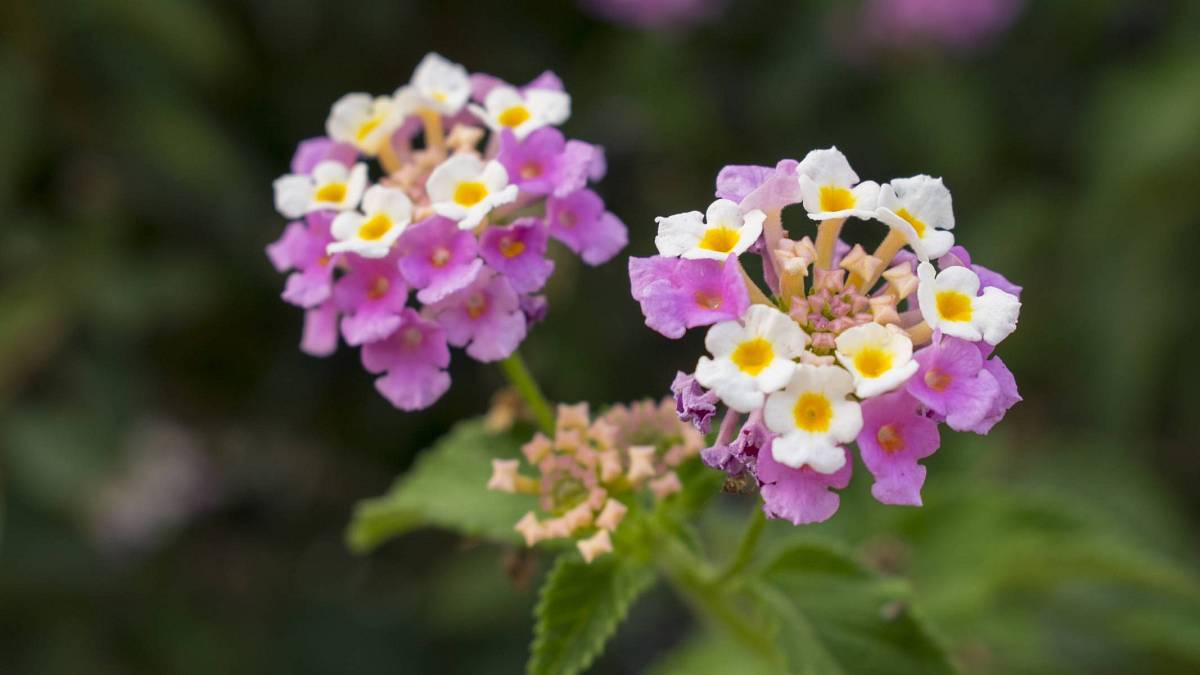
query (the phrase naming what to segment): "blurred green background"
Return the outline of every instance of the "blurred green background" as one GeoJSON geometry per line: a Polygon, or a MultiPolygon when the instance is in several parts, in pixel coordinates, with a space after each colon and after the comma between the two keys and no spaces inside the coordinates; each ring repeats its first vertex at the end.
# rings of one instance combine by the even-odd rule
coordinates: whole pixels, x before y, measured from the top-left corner
{"type": "MultiPolygon", "coordinates": [[[[870,501],[861,469],[836,519],[806,532],[837,537],[875,568],[910,577],[961,666],[969,672],[1198,672],[1200,666],[1200,593],[1197,581],[1200,454],[1195,257],[1200,240],[1200,4],[1188,1],[1066,0],[1026,3],[1010,30],[971,50],[919,46],[883,53],[857,49],[850,3],[734,0],[716,20],[685,31],[647,31],[598,21],[569,2],[385,2],[18,0],[0,7],[0,491],[0,673],[518,673],[523,667],[535,586],[510,573],[529,560],[432,530],[407,537],[364,559],[346,553],[342,532],[356,500],[375,495],[456,420],[482,413],[502,382],[497,370],[454,354],[452,391],[430,411],[402,415],[379,397],[350,349],[322,361],[298,352],[301,312],[278,299],[283,283],[261,251],[284,227],[272,208],[270,182],[285,171],[295,142],[321,132],[330,103],[347,91],[391,92],[428,50],[518,83],[554,68],[575,100],[566,134],[606,146],[611,170],[599,189],[631,231],[630,255],[651,253],[654,216],[704,207],[717,171],[726,163],[768,164],[836,143],[864,177],[878,179],[924,172],[944,176],[954,194],[959,238],[979,261],[1025,286],[1022,326],[1001,348],[1026,398],[986,440],[948,432],[930,467],[924,510],[884,507],[870,501]]],[[[550,286],[550,320],[536,328],[522,349],[552,399],[601,403],[664,395],[675,370],[694,366],[703,331],[673,343],[643,327],[621,257],[595,271],[564,255],[550,286]]],[[[642,599],[598,665],[597,672],[699,672],[720,662],[680,604],[662,589],[642,599]]],[[[707,517],[717,551],[751,502],[723,495],[707,517]]],[[[793,528],[771,526],[768,537],[786,538],[793,528]]]]}

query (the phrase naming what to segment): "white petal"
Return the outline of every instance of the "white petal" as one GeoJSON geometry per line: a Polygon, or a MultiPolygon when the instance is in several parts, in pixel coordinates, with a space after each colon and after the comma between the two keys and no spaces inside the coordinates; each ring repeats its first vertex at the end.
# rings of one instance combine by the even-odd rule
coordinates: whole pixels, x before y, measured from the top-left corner
{"type": "Polygon", "coordinates": [[[561,91],[546,89],[531,89],[526,92],[525,98],[531,113],[548,124],[555,125],[561,125],[569,118],[571,111],[571,100],[569,95],[561,91]]]}
{"type": "Polygon", "coordinates": [[[828,434],[830,438],[839,443],[848,443],[855,440],[862,428],[863,422],[860,406],[858,402],[847,400],[833,401],[833,413],[828,434]]]}
{"type": "Polygon", "coordinates": [[[777,391],[787,386],[796,368],[796,363],[788,359],[777,355],[755,378],[758,388],[765,393],[777,391]]]}
{"type": "Polygon", "coordinates": [[[801,175],[808,176],[819,185],[832,185],[849,188],[858,183],[860,179],[850,166],[846,156],[834,147],[830,148],[810,151],[799,164],[798,170],[801,175]]]}
{"type": "Polygon", "coordinates": [[[655,219],[658,225],[658,233],[655,239],[655,243],[660,255],[668,257],[678,257],[685,252],[695,248],[706,230],[702,215],[698,210],[655,219]]]}
{"type": "Polygon", "coordinates": [[[506,169],[503,164],[495,160],[490,160],[484,167],[481,173],[481,181],[489,188],[489,193],[498,191],[504,188],[509,183],[509,177],[506,169]]]}
{"type": "Polygon", "coordinates": [[[772,393],[766,398],[766,402],[763,408],[763,420],[768,429],[776,433],[782,434],[795,430],[794,407],[798,399],[798,394],[790,388],[772,393]]]}
{"type": "Polygon", "coordinates": [[[747,339],[747,332],[738,321],[725,321],[713,325],[706,334],[705,341],[705,348],[713,355],[719,357],[727,356],[733,352],[739,344],[747,339]]]}
{"type": "Polygon", "coordinates": [[[311,200],[315,186],[312,179],[308,176],[296,175],[285,175],[275,180],[273,184],[275,207],[280,214],[288,218],[297,218],[304,215],[311,200]]]}
{"type": "Polygon", "coordinates": [[[317,185],[336,182],[344,182],[348,180],[349,176],[349,170],[343,163],[333,160],[325,160],[318,163],[312,170],[311,175],[317,185]]]}
{"type": "Polygon", "coordinates": [[[983,338],[988,344],[995,345],[999,343],[1016,329],[1021,303],[1015,296],[994,287],[987,287],[981,296],[974,299],[972,313],[973,323],[979,328],[983,338]]]}
{"type": "Polygon", "coordinates": [[[352,209],[357,207],[365,190],[367,183],[367,166],[363,163],[356,163],[350,172],[347,182],[346,194],[339,208],[348,209],[352,209]]]}
{"type": "Polygon", "coordinates": [[[951,195],[941,179],[922,174],[908,178],[896,179],[890,182],[890,195],[887,204],[881,199],[880,204],[895,211],[904,208],[915,217],[933,228],[948,230],[955,227],[951,195]]]}
{"type": "Polygon", "coordinates": [[[944,269],[937,274],[935,286],[938,292],[951,291],[956,291],[965,295],[969,298],[973,298],[978,294],[980,283],[978,276],[971,269],[961,266],[955,266],[944,269]]]}
{"type": "Polygon", "coordinates": [[[340,241],[344,241],[350,239],[355,236],[366,218],[363,214],[353,211],[346,211],[338,214],[331,223],[331,233],[334,238],[340,241]]]}
{"type": "Polygon", "coordinates": [[[361,123],[370,117],[372,102],[372,97],[365,93],[351,93],[343,96],[335,102],[326,121],[326,130],[328,137],[341,142],[354,143],[356,133],[361,123]]]}
{"type": "Polygon", "coordinates": [[[431,173],[426,183],[426,191],[431,201],[435,204],[439,202],[450,202],[459,182],[466,180],[477,180],[485,167],[481,159],[472,155],[458,154],[450,157],[435,168],[431,173]]]}
{"type": "Polygon", "coordinates": [[[765,395],[757,388],[753,379],[743,373],[728,359],[712,359],[700,357],[695,373],[696,380],[703,386],[711,390],[729,407],[739,412],[748,413],[762,406],[765,395]]]}

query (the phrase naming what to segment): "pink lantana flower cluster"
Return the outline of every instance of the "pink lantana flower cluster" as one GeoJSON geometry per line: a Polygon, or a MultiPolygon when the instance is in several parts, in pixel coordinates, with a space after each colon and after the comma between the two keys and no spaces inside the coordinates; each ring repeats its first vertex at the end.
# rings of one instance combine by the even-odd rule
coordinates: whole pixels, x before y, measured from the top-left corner
{"type": "Polygon", "coordinates": [[[686,460],[697,456],[704,444],[700,432],[678,418],[670,398],[658,403],[649,400],[613,407],[592,421],[587,404],[558,406],[554,438],[539,433],[521,449],[527,464],[537,470],[537,478],[521,474],[519,459],[493,459],[493,474],[486,487],[497,491],[537,495],[541,517],[531,510],[514,525],[529,547],[548,540],[572,539],[586,562],[613,550],[612,535],[629,512],[671,497],[683,487],[676,470],[686,460]]]}
{"type": "Polygon", "coordinates": [[[565,137],[556,127],[568,119],[572,102],[556,75],[547,71],[522,88],[488,75],[474,74],[436,54],[428,54],[417,67],[411,81],[389,96],[350,93],[334,103],[326,123],[326,135],[300,143],[288,173],[274,182],[275,207],[289,221],[281,238],[266,249],[279,272],[290,272],[282,298],[306,310],[301,348],[320,357],[334,352],[339,336],[350,346],[361,347],[362,365],[378,377],[376,387],[395,407],[410,411],[432,405],[449,387],[450,346],[459,347],[479,362],[508,358],[547,309],[541,291],[555,266],[546,256],[550,238],[559,241],[590,265],[605,263],[627,244],[626,228],[587,185],[606,173],[602,148],[565,137]],[[368,161],[379,163],[373,180],[368,161]]]}
{"type": "Polygon", "coordinates": [[[962,247],[954,245],[952,197],[940,178],[921,175],[881,184],[860,180],[841,151],[833,148],[812,151],[801,161],[783,160],[774,167],[726,166],[717,177],[717,199],[706,210],[658,218],[657,257],[629,259],[632,292],[642,309],[648,326],[670,338],[680,338],[689,327],[710,326],[694,374],[680,373],[673,384],[678,414],[707,434],[722,404],[726,410],[714,445],[701,452],[706,464],[754,482],[761,489],[766,515],[799,524],[825,521],[839,508],[835,490],[846,487],[853,471],[852,442],[874,480],[872,493],[882,503],[919,505],[926,469],[918,462],[939,448],[941,423],[957,431],[988,432],[1020,398],[1013,375],[992,350],[1017,328],[1020,289],[998,274],[974,263],[962,247]],[[852,219],[878,231],[882,239],[873,252],[841,241],[843,226],[852,219]],[[782,210],[800,204],[815,232],[791,238],[782,221],[782,210]],[[739,259],[747,253],[761,256],[765,291],[746,272],[739,259]]]}

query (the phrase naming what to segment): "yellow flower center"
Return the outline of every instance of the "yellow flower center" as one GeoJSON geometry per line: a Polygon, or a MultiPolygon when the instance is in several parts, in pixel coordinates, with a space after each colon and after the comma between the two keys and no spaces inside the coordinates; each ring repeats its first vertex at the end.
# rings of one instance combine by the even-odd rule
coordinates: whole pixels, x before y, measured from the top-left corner
{"type": "Polygon", "coordinates": [[[856,199],[849,189],[842,187],[828,185],[820,188],[820,206],[822,211],[829,212],[839,211],[853,208],[856,203],[856,199]]]}
{"type": "Polygon", "coordinates": [[[894,213],[913,227],[918,237],[923,239],[927,226],[925,223],[913,215],[905,208],[901,208],[894,213]]]}
{"type": "Polygon", "coordinates": [[[507,258],[514,258],[520,255],[526,248],[525,243],[510,236],[501,237],[498,248],[501,254],[507,258]]]}
{"type": "Polygon", "coordinates": [[[462,206],[469,208],[481,202],[488,194],[487,188],[482,182],[476,181],[462,181],[456,187],[453,196],[453,201],[462,206]]]}
{"type": "Polygon", "coordinates": [[[377,115],[362,123],[358,128],[355,134],[356,141],[363,142],[372,132],[382,124],[383,120],[383,116],[377,115]]]}
{"type": "Polygon", "coordinates": [[[435,91],[432,95],[433,100],[439,103],[445,103],[448,99],[448,94],[442,91],[435,91]]]}
{"type": "Polygon", "coordinates": [[[512,128],[516,127],[530,119],[531,115],[527,108],[522,105],[515,105],[504,110],[497,116],[497,120],[501,125],[512,128]]]}
{"type": "Polygon", "coordinates": [[[892,366],[892,355],[886,351],[877,347],[864,347],[856,353],[853,360],[855,368],[863,377],[876,378],[890,370],[892,366]]]}
{"type": "Polygon", "coordinates": [[[380,276],[375,278],[367,293],[368,298],[374,300],[378,300],[386,295],[391,284],[386,276],[380,276]]]}
{"type": "Polygon", "coordinates": [[[699,248],[713,251],[721,253],[729,253],[739,242],[740,236],[738,231],[727,227],[715,227],[707,230],[701,239],[698,244],[699,248]]]}
{"type": "Polygon", "coordinates": [[[366,221],[359,227],[358,234],[359,238],[369,241],[375,241],[380,239],[391,229],[392,223],[391,219],[383,213],[377,213],[366,221]]]}
{"type": "Polygon", "coordinates": [[[731,360],[741,371],[755,377],[770,364],[774,358],[774,352],[771,343],[761,337],[757,337],[740,343],[731,356],[731,360]]]}
{"type": "Polygon", "coordinates": [[[806,392],[798,398],[793,411],[794,419],[797,427],[802,430],[815,433],[823,433],[828,431],[832,417],[832,406],[827,397],[820,393],[814,392],[806,392]]]}
{"type": "Polygon", "coordinates": [[[339,203],[344,200],[347,192],[347,187],[345,183],[328,183],[317,188],[314,194],[314,200],[321,202],[339,203]]]}
{"type": "Polygon", "coordinates": [[[944,320],[954,322],[969,322],[972,318],[972,312],[971,299],[963,293],[956,291],[943,291],[936,294],[936,304],[939,315],[944,320]]]}
{"type": "Polygon", "coordinates": [[[904,449],[905,445],[903,437],[897,432],[893,425],[887,424],[880,427],[876,435],[876,439],[881,449],[890,454],[904,449]]]}

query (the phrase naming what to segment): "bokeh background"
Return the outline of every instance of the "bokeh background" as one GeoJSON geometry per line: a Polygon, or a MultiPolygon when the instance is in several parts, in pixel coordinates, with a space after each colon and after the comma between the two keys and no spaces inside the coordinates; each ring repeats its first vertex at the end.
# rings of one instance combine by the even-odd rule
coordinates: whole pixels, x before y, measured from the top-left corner
{"type": "MultiPolygon", "coordinates": [[[[959,238],[981,262],[1025,286],[1021,328],[1000,350],[1026,398],[986,440],[948,432],[930,467],[924,510],[889,508],[870,502],[861,472],[834,521],[811,531],[840,539],[876,568],[913,578],[927,611],[967,672],[1195,672],[1200,669],[1200,593],[1197,581],[1200,453],[1195,262],[1200,240],[1200,4],[1185,0],[919,1],[915,0],[666,2],[688,16],[615,10],[540,0],[404,2],[384,1],[17,0],[0,6],[0,489],[0,673],[518,673],[523,667],[537,579],[513,575],[515,553],[433,531],[411,535],[366,558],[347,553],[342,533],[356,500],[378,494],[454,421],[483,413],[502,382],[497,370],[455,355],[451,392],[430,411],[402,415],[379,397],[350,349],[322,361],[299,353],[300,312],[278,300],[282,284],[261,251],[284,227],[272,208],[270,182],[285,170],[295,142],[320,133],[330,103],[347,91],[391,92],[428,50],[518,83],[554,68],[575,99],[567,134],[606,146],[611,170],[599,190],[631,230],[630,255],[651,253],[654,216],[705,207],[724,163],[769,163],[836,143],[865,178],[941,174],[954,192],[959,238]]],[[[596,270],[563,255],[550,289],[551,314],[522,348],[551,398],[602,403],[663,395],[675,371],[693,366],[702,332],[673,343],[646,329],[628,288],[623,256],[596,270]]],[[[597,672],[701,672],[691,618],[661,589],[642,599],[597,668],[597,672]]],[[[714,548],[750,505],[747,497],[721,496],[707,518],[714,548]]],[[[807,226],[802,216],[784,214],[794,233],[807,226]]]]}

